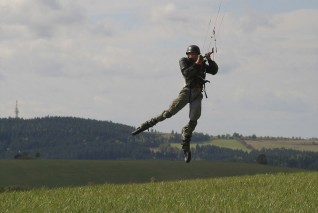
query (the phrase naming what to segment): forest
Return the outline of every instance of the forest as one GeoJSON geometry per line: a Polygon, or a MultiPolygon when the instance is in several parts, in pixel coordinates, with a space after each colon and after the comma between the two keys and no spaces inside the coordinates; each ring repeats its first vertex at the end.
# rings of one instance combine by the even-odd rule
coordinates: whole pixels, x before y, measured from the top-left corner
{"type": "MultiPolygon", "coordinates": [[[[0,159],[66,159],[89,160],[114,160],[121,159],[135,160],[146,159],[178,160],[182,159],[182,154],[181,149],[171,145],[172,142],[179,142],[181,137],[177,132],[163,133],[151,130],[136,136],[131,135],[134,127],[109,121],[103,121],[71,117],[48,117],[28,119],[14,118],[0,118],[0,159]]],[[[227,161],[250,162],[263,164],[283,166],[315,170],[318,170],[318,152],[301,151],[286,149],[271,149],[253,150],[250,152],[219,147],[211,145],[206,145],[202,146],[197,144],[196,146],[192,146],[193,158],[207,160],[227,161]]],[[[247,136],[243,136],[237,133],[213,136],[201,133],[193,133],[192,142],[201,142],[223,138],[233,138],[240,141],[244,144],[245,140],[252,139],[257,139],[257,135],[247,136]]],[[[262,140],[273,140],[272,137],[263,137],[262,140]]]]}

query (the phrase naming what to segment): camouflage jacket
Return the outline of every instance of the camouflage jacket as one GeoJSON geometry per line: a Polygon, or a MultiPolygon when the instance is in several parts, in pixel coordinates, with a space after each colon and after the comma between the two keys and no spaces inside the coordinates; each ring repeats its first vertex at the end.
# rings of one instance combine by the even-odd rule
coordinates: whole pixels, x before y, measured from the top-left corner
{"type": "Polygon", "coordinates": [[[195,64],[195,61],[192,60],[186,57],[184,57],[179,60],[180,69],[185,80],[186,87],[200,87],[202,88],[205,81],[206,73],[212,74],[213,75],[217,74],[218,70],[218,65],[213,61],[211,59],[207,60],[207,64],[206,61],[202,63],[202,65],[195,64]]]}

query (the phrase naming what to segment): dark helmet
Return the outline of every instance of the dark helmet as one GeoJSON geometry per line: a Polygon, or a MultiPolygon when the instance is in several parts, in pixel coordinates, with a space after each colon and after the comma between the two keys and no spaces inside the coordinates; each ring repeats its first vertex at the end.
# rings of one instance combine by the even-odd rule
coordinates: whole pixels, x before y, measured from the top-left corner
{"type": "Polygon", "coordinates": [[[191,52],[192,52],[200,54],[200,48],[196,45],[191,45],[189,46],[188,47],[186,53],[187,54],[191,52]]]}

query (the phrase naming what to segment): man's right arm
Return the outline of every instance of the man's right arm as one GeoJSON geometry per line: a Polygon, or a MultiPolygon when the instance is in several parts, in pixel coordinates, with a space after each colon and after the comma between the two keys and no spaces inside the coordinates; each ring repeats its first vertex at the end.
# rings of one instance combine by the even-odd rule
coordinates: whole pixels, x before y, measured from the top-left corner
{"type": "Polygon", "coordinates": [[[200,70],[201,66],[195,63],[191,63],[188,58],[182,57],[179,61],[180,68],[183,75],[186,79],[190,78],[196,75],[200,70]]]}

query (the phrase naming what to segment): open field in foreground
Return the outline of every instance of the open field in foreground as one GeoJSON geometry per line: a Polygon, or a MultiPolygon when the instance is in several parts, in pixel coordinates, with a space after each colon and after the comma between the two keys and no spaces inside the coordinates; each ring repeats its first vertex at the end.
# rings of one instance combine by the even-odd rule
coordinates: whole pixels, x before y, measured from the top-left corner
{"type": "Polygon", "coordinates": [[[197,179],[219,177],[223,177],[269,173],[290,172],[303,171],[282,167],[274,167],[255,164],[207,161],[195,160],[188,164],[181,161],[112,161],[93,161],[59,160],[0,160],[0,191],[7,187],[33,188],[36,187],[54,187],[79,186],[93,184],[115,183],[119,184],[124,183],[142,183],[154,181],[171,181],[197,179]]]}
{"type": "Polygon", "coordinates": [[[188,180],[169,182],[160,182],[137,184],[109,184],[79,187],[70,188],[44,189],[38,189],[22,192],[7,192],[0,194],[0,208],[2,212],[161,212],[262,212],[317,212],[318,206],[318,172],[301,172],[303,173],[273,174],[267,174],[248,176],[229,177],[208,179],[188,180]]]}

